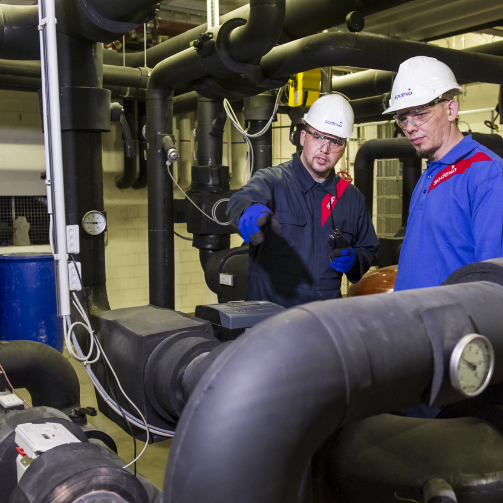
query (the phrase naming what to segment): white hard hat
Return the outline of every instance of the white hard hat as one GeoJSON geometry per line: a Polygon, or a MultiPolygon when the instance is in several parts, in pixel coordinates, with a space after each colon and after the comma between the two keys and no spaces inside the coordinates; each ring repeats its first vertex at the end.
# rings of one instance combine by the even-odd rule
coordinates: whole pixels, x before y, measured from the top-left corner
{"type": "Polygon", "coordinates": [[[404,61],[400,66],[392,87],[390,102],[390,107],[383,112],[384,114],[407,108],[424,105],[438,98],[443,94],[451,90],[453,96],[462,92],[462,88],[458,84],[454,75],[450,68],[442,62],[434,58],[423,56],[417,56],[404,61]]]}
{"type": "Polygon", "coordinates": [[[316,100],[304,116],[303,121],[317,130],[321,132],[342,138],[347,138],[353,135],[354,113],[348,101],[341,94],[328,94],[316,100]]]}

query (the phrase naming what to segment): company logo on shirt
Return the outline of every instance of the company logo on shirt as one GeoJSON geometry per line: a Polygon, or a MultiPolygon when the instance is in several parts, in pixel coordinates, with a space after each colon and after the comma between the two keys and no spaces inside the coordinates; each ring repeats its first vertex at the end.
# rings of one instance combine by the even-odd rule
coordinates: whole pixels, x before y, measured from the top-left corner
{"type": "Polygon", "coordinates": [[[432,190],[437,187],[442,183],[454,176],[458,174],[462,174],[468,169],[476,162],[483,161],[491,160],[485,153],[479,152],[471,157],[460,161],[452,165],[448,166],[439,172],[435,177],[429,187],[428,193],[432,190]]]}
{"type": "Polygon", "coordinates": [[[331,194],[327,193],[322,201],[322,209],[321,213],[322,219],[321,226],[323,227],[330,215],[335,206],[346,189],[350,184],[348,181],[342,179],[337,182],[336,187],[336,196],[332,196],[331,194]]]}
{"type": "Polygon", "coordinates": [[[325,120],[325,124],[326,122],[327,124],[342,128],[343,127],[342,125],[342,121],[340,122],[339,123],[327,120],[325,120]]]}
{"type": "Polygon", "coordinates": [[[395,96],[394,98],[395,100],[403,97],[412,95],[413,93],[409,87],[408,91],[402,93],[395,96]]]}

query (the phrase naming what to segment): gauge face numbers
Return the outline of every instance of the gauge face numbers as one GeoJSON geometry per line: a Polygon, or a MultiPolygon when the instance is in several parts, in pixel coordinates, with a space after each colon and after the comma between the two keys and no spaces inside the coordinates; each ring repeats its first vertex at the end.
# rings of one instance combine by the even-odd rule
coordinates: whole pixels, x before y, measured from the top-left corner
{"type": "Polygon", "coordinates": [[[489,340],[484,336],[477,334],[468,334],[461,339],[455,346],[450,359],[450,379],[453,387],[468,397],[476,396],[483,392],[489,383],[493,373],[494,367],[494,350],[489,340]]]}
{"type": "Polygon", "coordinates": [[[91,235],[99,235],[105,230],[106,226],[106,219],[103,213],[95,210],[86,213],[82,220],[82,226],[85,232],[91,235]]]}

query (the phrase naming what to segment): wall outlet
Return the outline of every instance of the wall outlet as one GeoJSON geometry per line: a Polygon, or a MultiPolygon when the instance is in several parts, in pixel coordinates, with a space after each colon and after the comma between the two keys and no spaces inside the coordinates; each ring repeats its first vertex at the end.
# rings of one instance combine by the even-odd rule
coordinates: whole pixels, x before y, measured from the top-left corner
{"type": "Polygon", "coordinates": [[[70,291],[78,291],[82,290],[82,285],[79,279],[79,275],[81,279],[81,263],[79,262],[74,263],[70,262],[68,263],[69,283],[69,287],[70,291]],[[78,270],[78,275],[77,273],[77,269],[74,267],[76,263],[78,270]]]}
{"type": "Polygon", "coordinates": [[[79,227],[79,225],[67,225],[66,229],[67,237],[67,252],[71,254],[76,254],[80,253],[79,227]]]}

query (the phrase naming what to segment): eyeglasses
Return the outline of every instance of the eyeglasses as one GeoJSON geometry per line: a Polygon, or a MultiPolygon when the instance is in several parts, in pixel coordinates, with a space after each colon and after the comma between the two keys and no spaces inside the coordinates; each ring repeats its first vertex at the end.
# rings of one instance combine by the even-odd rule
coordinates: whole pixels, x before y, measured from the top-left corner
{"type": "Polygon", "coordinates": [[[344,149],[347,141],[329,137],[307,130],[306,131],[309,135],[313,136],[315,144],[318,149],[322,149],[324,146],[328,144],[328,152],[339,152],[344,149]]]}
{"type": "Polygon", "coordinates": [[[434,106],[440,103],[450,101],[444,98],[444,99],[435,100],[425,105],[401,114],[393,116],[394,120],[401,129],[406,129],[408,121],[412,125],[417,127],[421,126],[430,120],[434,116],[435,112],[434,106]]]}

